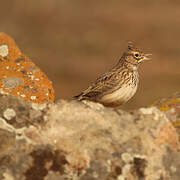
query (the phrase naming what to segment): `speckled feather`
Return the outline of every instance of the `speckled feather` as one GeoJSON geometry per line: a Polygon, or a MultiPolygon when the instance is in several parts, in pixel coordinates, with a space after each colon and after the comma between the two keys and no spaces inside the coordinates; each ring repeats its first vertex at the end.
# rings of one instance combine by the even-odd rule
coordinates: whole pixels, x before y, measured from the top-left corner
{"type": "Polygon", "coordinates": [[[135,58],[132,59],[132,56],[135,52],[141,53],[143,59],[146,55],[136,48],[131,44],[128,47],[128,49],[123,55],[117,64],[117,65],[107,72],[103,74],[93,83],[84,91],[75,97],[76,99],[81,100],[89,100],[102,103],[103,104],[107,106],[118,106],[126,102],[131,98],[132,98],[135,93],[136,92],[139,80],[138,71],[139,60],[134,60],[135,58]],[[131,57],[131,58],[128,59],[128,57],[131,57]]]}

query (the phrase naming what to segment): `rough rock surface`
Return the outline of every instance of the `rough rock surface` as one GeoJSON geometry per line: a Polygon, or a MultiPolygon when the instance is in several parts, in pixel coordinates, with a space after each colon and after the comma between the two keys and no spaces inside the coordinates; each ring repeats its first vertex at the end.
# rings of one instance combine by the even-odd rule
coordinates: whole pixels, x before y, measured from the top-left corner
{"type": "MultiPolygon", "coordinates": [[[[179,167],[180,169],[179,136],[170,120],[178,109],[175,105],[164,112],[158,109],[163,105],[164,100],[151,107],[138,109],[131,112],[126,112],[119,109],[106,108],[100,104],[86,101],[82,102],[60,100],[55,103],[38,105],[10,95],[0,95],[0,141],[0,179],[5,180],[101,180],[179,180],[180,176],[179,167]],[[173,109],[174,114],[171,114],[173,109]]],[[[180,96],[176,95],[174,98],[178,99],[180,96]]]]}
{"type": "Polygon", "coordinates": [[[22,53],[18,47],[13,39],[13,38],[2,32],[0,32],[0,91],[1,93],[14,95],[25,99],[25,100],[41,104],[46,103],[50,101],[54,101],[54,90],[51,82],[48,78],[28,57],[23,54],[22,53]]]}

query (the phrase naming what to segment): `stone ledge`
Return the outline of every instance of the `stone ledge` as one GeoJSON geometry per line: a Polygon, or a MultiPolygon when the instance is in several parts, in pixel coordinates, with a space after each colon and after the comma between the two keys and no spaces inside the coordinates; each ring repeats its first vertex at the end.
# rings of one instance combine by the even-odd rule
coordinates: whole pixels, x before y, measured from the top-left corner
{"type": "MultiPolygon", "coordinates": [[[[9,180],[7,179],[24,180],[58,180],[63,179],[69,180],[74,179],[81,180],[106,179],[111,180],[115,179],[122,180],[126,179],[129,180],[136,179],[152,180],[161,179],[176,180],[180,179],[180,175],[178,170],[180,165],[179,140],[179,136],[172,124],[170,119],[171,113],[160,111],[158,103],[156,103],[156,107],[141,108],[132,112],[128,112],[118,109],[107,108],[97,103],[60,100],[56,103],[42,104],[35,104],[10,95],[0,95],[0,137],[1,141],[0,150],[0,179],[9,180]]],[[[168,111],[176,111],[176,106],[168,111]]]]}

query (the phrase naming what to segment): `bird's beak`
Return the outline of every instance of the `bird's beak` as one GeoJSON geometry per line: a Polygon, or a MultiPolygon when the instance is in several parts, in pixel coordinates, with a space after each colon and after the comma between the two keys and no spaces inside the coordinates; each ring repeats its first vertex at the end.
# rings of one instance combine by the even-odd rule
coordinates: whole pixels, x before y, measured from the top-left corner
{"type": "Polygon", "coordinates": [[[152,54],[145,54],[144,59],[143,57],[143,61],[150,60],[152,59],[152,54]]]}
{"type": "Polygon", "coordinates": [[[152,56],[152,54],[145,54],[143,58],[137,62],[139,63],[153,59],[151,58],[152,56]]]}

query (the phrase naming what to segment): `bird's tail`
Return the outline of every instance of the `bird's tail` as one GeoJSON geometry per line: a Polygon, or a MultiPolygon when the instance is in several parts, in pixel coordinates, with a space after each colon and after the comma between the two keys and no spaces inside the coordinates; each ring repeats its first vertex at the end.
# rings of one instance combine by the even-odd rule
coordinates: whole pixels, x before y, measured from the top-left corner
{"type": "Polygon", "coordinates": [[[73,97],[73,99],[80,100],[80,101],[83,100],[83,93],[81,93],[73,97]]]}

